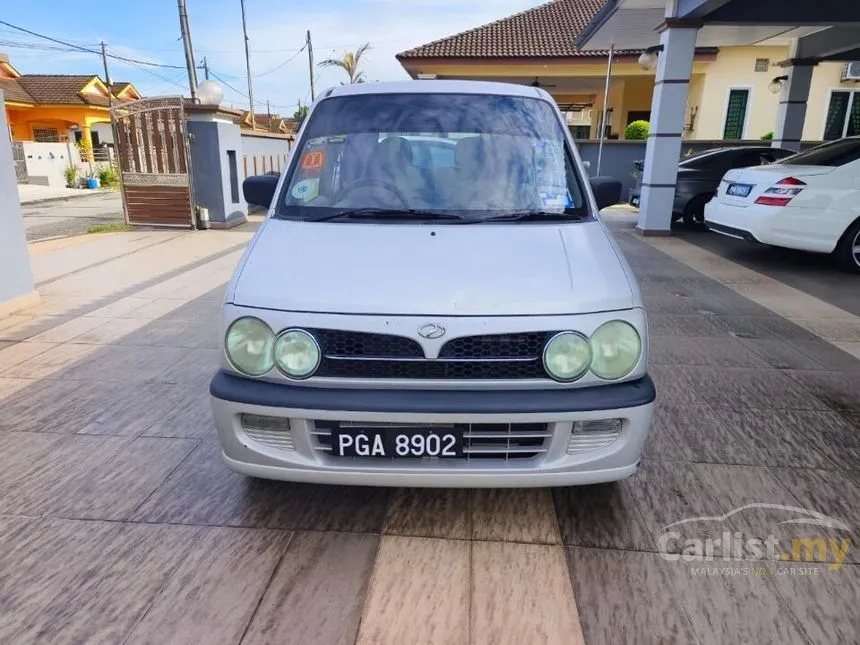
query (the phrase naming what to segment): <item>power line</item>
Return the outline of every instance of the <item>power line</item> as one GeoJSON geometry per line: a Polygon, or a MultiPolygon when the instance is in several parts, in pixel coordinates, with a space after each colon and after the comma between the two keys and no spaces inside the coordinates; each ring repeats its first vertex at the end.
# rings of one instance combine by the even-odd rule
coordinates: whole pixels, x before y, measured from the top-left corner
{"type": "MultiPolygon", "coordinates": [[[[4,21],[0,20],[0,24],[5,25],[15,30],[71,48],[74,50],[81,51],[101,56],[101,52],[96,50],[81,46],[29,30],[4,21]]],[[[178,69],[185,69],[185,67],[151,62],[122,56],[117,54],[109,53],[108,57],[134,64],[165,68],[178,69]]]]}
{"type": "Polygon", "coordinates": [[[259,74],[255,75],[255,78],[259,78],[267,75],[279,70],[295,59],[307,48],[307,43],[302,49],[298,50],[295,54],[282,63],[273,68],[259,74]]]}

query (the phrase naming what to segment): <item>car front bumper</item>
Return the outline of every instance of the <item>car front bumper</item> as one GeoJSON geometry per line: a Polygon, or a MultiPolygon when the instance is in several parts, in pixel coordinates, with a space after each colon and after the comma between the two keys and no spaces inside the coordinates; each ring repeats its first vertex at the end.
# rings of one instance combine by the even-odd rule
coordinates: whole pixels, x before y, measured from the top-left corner
{"type": "Polygon", "coordinates": [[[262,382],[220,372],[213,378],[210,388],[212,409],[226,464],[235,471],[255,477],[302,482],[357,485],[435,487],[533,487],[590,484],[621,480],[636,472],[650,425],[656,388],[648,375],[638,381],[573,389],[535,390],[390,390],[326,388],[262,382]],[[421,424],[455,423],[460,424],[546,424],[549,436],[540,455],[525,459],[485,458],[395,460],[333,456],[320,448],[316,421],[421,424]],[[621,430],[614,442],[596,449],[570,454],[571,436],[575,422],[621,419],[621,430]],[[289,431],[250,436],[243,424],[243,415],[258,415],[288,420],[289,431]]]}

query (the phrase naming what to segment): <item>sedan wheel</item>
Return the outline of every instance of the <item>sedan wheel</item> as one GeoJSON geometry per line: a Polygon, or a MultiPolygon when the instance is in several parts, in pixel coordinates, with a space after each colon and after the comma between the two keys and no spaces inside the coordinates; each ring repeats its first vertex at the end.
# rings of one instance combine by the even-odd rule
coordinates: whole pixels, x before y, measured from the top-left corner
{"type": "Polygon", "coordinates": [[[836,259],[841,268],[851,272],[860,273],[860,219],[851,225],[844,235],[835,252],[836,259]]]}

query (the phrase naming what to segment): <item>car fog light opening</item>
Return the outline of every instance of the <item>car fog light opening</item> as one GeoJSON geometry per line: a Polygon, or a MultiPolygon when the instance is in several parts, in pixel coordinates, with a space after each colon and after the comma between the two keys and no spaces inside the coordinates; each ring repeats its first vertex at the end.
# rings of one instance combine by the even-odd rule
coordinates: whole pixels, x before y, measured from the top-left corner
{"type": "Polygon", "coordinates": [[[592,361],[592,349],[587,339],[580,334],[572,331],[558,333],[548,341],[544,349],[543,356],[544,367],[551,378],[558,381],[567,382],[574,381],[580,378],[587,372],[592,361]]]}
{"type": "Polygon", "coordinates": [[[607,380],[614,380],[624,377],[632,371],[640,360],[642,345],[641,339],[635,328],[627,322],[616,320],[604,324],[595,331],[591,338],[592,359],[591,370],[598,377],[607,380]]]}
{"type": "Polygon", "coordinates": [[[310,333],[300,329],[291,329],[283,332],[278,336],[274,344],[274,360],[280,371],[289,378],[298,379],[304,379],[309,377],[318,369],[321,359],[321,352],[318,343],[310,333]]]}
{"type": "Polygon", "coordinates": [[[266,323],[254,317],[242,317],[233,322],[228,329],[225,338],[225,352],[231,364],[240,372],[250,376],[262,376],[271,370],[274,364],[272,350],[275,339],[274,333],[266,323]]]}
{"type": "Polygon", "coordinates": [[[620,436],[623,424],[622,419],[599,419],[601,420],[579,421],[574,424],[567,450],[567,454],[574,454],[596,450],[610,445],[616,441],[620,436]]]}
{"type": "Polygon", "coordinates": [[[292,451],[296,449],[287,418],[247,414],[241,414],[241,423],[246,435],[257,442],[278,449],[292,451]]]}

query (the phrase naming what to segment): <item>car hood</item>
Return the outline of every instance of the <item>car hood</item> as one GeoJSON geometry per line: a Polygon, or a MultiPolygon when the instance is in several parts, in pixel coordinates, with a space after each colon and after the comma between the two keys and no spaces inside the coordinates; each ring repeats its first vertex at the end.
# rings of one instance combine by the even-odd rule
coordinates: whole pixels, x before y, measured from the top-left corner
{"type": "Polygon", "coordinates": [[[626,309],[634,306],[634,293],[625,266],[599,221],[557,225],[543,224],[412,225],[388,224],[314,223],[269,219],[264,223],[238,272],[229,297],[235,305],[281,310],[328,313],[413,315],[555,315],[626,309]]]}

